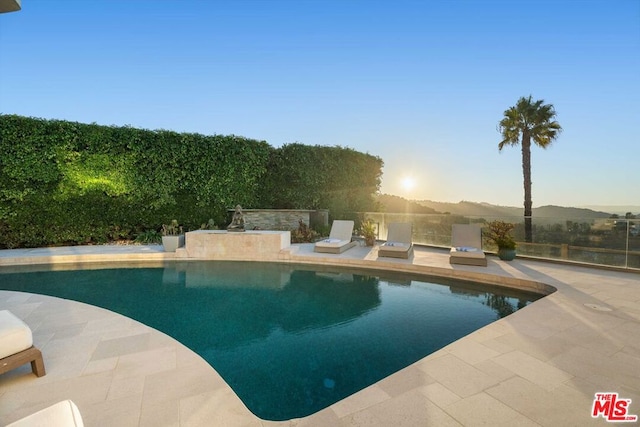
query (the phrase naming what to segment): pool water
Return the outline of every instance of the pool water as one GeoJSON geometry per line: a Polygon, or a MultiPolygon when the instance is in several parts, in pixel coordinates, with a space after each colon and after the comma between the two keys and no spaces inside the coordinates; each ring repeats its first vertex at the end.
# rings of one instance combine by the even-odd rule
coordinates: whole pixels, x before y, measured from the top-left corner
{"type": "Polygon", "coordinates": [[[401,274],[268,263],[224,262],[177,262],[161,268],[110,268],[56,271],[22,271],[0,274],[0,289],[38,293],[75,300],[106,308],[137,320],[170,335],[200,355],[215,368],[254,414],[267,420],[286,420],[312,414],[386,377],[454,341],[538,299],[539,295],[463,282],[401,274]]]}

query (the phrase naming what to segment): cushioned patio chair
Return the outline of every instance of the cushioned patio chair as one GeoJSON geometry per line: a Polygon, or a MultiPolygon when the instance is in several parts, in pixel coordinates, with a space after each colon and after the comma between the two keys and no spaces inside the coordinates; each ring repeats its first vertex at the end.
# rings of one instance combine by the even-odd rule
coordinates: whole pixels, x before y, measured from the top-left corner
{"type": "Polygon", "coordinates": [[[452,232],[450,256],[450,264],[457,264],[483,266],[487,266],[487,262],[486,257],[482,249],[482,235],[481,226],[477,224],[452,224],[452,232]]]}
{"type": "Polygon", "coordinates": [[[412,233],[412,223],[389,223],[388,226],[387,241],[379,247],[378,256],[408,259],[413,254],[412,233]]]}
{"type": "Polygon", "coordinates": [[[357,242],[353,242],[352,238],[354,226],[354,221],[348,220],[333,220],[329,238],[316,242],[314,248],[314,252],[339,254],[357,245],[357,242]]]}
{"type": "Polygon", "coordinates": [[[45,368],[41,352],[33,346],[32,330],[21,320],[8,310],[0,310],[0,374],[2,374],[30,362],[32,371],[36,376],[40,377],[45,375],[45,368]]]}
{"type": "Polygon", "coordinates": [[[76,405],[70,400],[65,400],[48,407],[10,424],[5,427],[83,427],[84,425],[80,412],[76,405]]]}

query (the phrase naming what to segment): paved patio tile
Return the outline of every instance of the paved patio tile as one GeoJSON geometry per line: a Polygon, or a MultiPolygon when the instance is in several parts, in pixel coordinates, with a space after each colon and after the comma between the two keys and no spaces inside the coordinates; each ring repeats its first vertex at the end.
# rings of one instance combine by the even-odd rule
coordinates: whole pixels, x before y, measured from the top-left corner
{"type": "Polygon", "coordinates": [[[495,384],[497,380],[459,358],[453,355],[446,355],[436,358],[431,358],[418,362],[418,367],[447,388],[459,396],[465,398],[474,395],[495,384]]]}
{"type": "Polygon", "coordinates": [[[520,377],[515,377],[485,391],[491,396],[537,423],[544,426],[564,426],[601,425],[590,420],[590,413],[593,396],[587,395],[573,388],[563,385],[559,386],[553,390],[549,390],[520,377]]]}
{"type": "Polygon", "coordinates": [[[548,390],[552,390],[572,378],[572,375],[550,364],[544,362],[518,350],[494,358],[495,362],[519,376],[528,380],[548,390]]]}
{"type": "Polygon", "coordinates": [[[467,426],[485,426],[489,427],[498,426],[539,426],[537,424],[525,416],[491,396],[485,393],[478,393],[451,405],[446,408],[446,412],[448,413],[462,425],[467,426]]]}

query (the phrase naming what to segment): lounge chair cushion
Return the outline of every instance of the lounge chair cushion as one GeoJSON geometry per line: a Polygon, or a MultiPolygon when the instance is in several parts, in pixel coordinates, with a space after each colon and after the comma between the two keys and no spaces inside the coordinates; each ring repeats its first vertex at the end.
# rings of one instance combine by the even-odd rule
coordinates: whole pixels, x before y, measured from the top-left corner
{"type": "Polygon", "coordinates": [[[349,240],[339,240],[328,239],[316,242],[314,249],[315,252],[339,254],[357,245],[357,242],[353,242],[349,240]]]}
{"type": "Polygon", "coordinates": [[[57,403],[8,425],[5,427],[84,427],[82,418],[78,408],[71,400],[66,400],[57,403]]]}
{"type": "Polygon", "coordinates": [[[354,221],[346,220],[334,220],[332,226],[330,233],[329,238],[316,242],[314,246],[314,251],[317,252],[338,254],[344,252],[344,251],[357,245],[357,242],[352,242],[352,237],[354,225],[354,221]]]}
{"type": "Polygon", "coordinates": [[[385,252],[389,251],[390,252],[405,252],[409,250],[412,246],[413,245],[399,242],[387,242],[382,245],[381,244],[380,250],[384,251],[385,252]]]}
{"type": "Polygon", "coordinates": [[[317,245],[325,247],[339,247],[349,243],[351,241],[349,240],[329,239],[326,239],[319,241],[315,244],[317,245]]]}
{"type": "Polygon", "coordinates": [[[379,248],[378,254],[379,256],[388,257],[408,259],[413,253],[413,246],[401,243],[396,243],[392,245],[384,244],[379,248]]]}
{"type": "Polygon", "coordinates": [[[486,256],[482,250],[478,248],[464,247],[460,247],[458,248],[451,248],[450,253],[450,263],[453,264],[473,265],[480,266],[487,266],[487,261],[486,256]]]}
{"type": "Polygon", "coordinates": [[[338,244],[345,241],[339,239],[335,239],[329,238],[321,241],[322,244],[327,244],[329,245],[334,244],[338,244]]]}
{"type": "Polygon", "coordinates": [[[386,242],[381,246],[390,247],[395,247],[402,248],[406,248],[411,246],[411,244],[404,243],[400,242],[386,242]]]}
{"type": "Polygon", "coordinates": [[[332,227],[330,232],[329,239],[347,240],[351,241],[352,236],[355,223],[350,220],[333,220],[332,227]]]}
{"type": "Polygon", "coordinates": [[[32,372],[39,377],[46,375],[42,354],[39,349],[34,347],[32,333],[29,327],[21,320],[7,310],[2,310],[0,313],[0,374],[4,373],[23,365],[27,363],[31,363],[32,372]]]}
{"type": "Polygon", "coordinates": [[[407,259],[413,254],[412,235],[412,223],[389,223],[388,228],[387,242],[380,246],[378,253],[379,256],[387,257],[402,258],[407,259]]]}
{"type": "Polygon", "coordinates": [[[485,258],[485,254],[481,249],[472,247],[455,247],[450,249],[450,255],[455,256],[469,258],[485,258]]]}
{"type": "Polygon", "coordinates": [[[452,246],[450,252],[450,264],[459,264],[487,266],[486,256],[482,249],[482,234],[480,225],[476,224],[453,224],[452,229],[452,246]]]}
{"type": "Polygon", "coordinates": [[[27,349],[33,345],[33,341],[32,332],[28,325],[7,310],[0,310],[0,359],[7,357],[27,349]]]}

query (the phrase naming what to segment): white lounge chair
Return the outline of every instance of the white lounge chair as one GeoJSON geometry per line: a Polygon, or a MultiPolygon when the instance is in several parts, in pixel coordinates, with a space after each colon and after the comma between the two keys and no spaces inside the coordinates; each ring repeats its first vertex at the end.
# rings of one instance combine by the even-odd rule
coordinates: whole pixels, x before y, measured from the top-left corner
{"type": "Polygon", "coordinates": [[[5,427],[83,427],[84,425],[80,412],[76,405],[70,400],[65,400],[48,407],[10,424],[5,427]]]}
{"type": "Polygon", "coordinates": [[[487,262],[486,257],[482,249],[482,235],[481,226],[477,224],[452,224],[452,232],[450,256],[450,264],[457,264],[483,266],[487,266],[487,262]]]}
{"type": "Polygon", "coordinates": [[[40,377],[45,375],[45,369],[43,359],[40,350],[33,346],[33,341],[32,332],[28,325],[8,310],[0,310],[0,374],[4,373],[30,362],[32,371],[36,376],[40,377]]]}
{"type": "Polygon", "coordinates": [[[388,226],[387,241],[381,245],[378,251],[378,256],[408,259],[413,254],[412,235],[412,223],[389,223],[388,226]]]}
{"type": "Polygon", "coordinates": [[[357,242],[352,242],[352,238],[354,226],[354,221],[348,220],[333,220],[332,227],[330,233],[329,238],[316,242],[314,248],[314,252],[339,254],[350,248],[351,248],[357,244],[357,242]]]}

